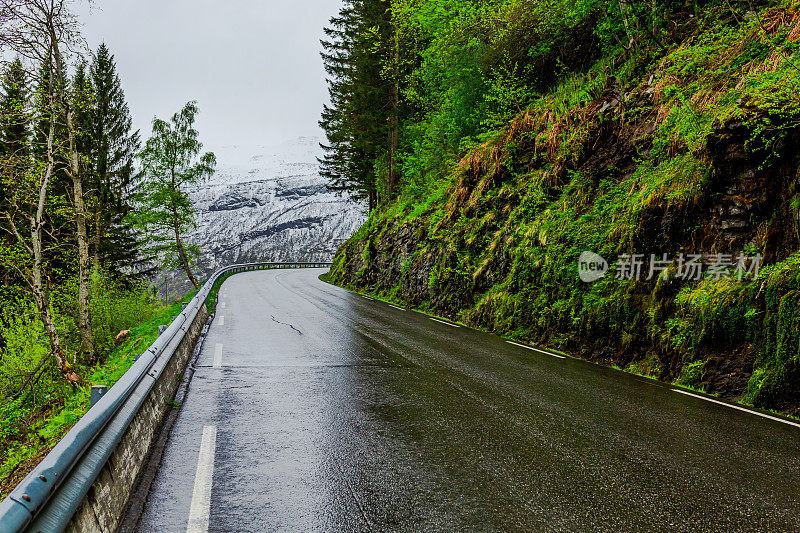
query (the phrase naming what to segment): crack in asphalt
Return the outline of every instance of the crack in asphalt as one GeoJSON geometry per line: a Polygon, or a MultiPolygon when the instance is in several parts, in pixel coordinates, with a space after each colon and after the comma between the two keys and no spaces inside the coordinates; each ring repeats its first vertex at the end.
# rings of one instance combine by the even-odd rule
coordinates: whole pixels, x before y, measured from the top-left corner
{"type": "Polygon", "coordinates": [[[291,324],[282,322],[276,319],[274,315],[271,315],[271,319],[275,322],[284,325],[288,326],[295,331],[300,335],[303,335],[302,332],[295,327],[291,324]]]}

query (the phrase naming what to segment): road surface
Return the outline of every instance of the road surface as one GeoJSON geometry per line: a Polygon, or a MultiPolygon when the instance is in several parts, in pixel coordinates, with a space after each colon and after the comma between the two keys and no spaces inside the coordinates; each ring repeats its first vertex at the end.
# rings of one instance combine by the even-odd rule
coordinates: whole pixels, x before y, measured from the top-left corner
{"type": "Polygon", "coordinates": [[[515,345],[495,336],[442,322],[343,290],[316,279],[322,270],[275,270],[237,274],[223,284],[217,312],[137,526],[140,532],[191,531],[623,531],[800,531],[800,427],[676,391],[673,387],[581,361],[515,345]]]}

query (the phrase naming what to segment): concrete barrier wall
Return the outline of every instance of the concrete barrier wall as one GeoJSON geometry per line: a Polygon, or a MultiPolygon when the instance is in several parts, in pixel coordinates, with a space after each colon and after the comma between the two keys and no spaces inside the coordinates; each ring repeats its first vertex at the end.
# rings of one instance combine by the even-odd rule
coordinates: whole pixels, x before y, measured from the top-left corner
{"type": "Polygon", "coordinates": [[[119,529],[130,498],[135,488],[139,475],[146,463],[151,447],[157,438],[164,419],[172,407],[170,403],[173,399],[179,384],[178,377],[182,376],[209,315],[204,304],[169,361],[157,379],[147,398],[126,431],[70,521],[65,531],[72,532],[113,532],[119,529]]]}

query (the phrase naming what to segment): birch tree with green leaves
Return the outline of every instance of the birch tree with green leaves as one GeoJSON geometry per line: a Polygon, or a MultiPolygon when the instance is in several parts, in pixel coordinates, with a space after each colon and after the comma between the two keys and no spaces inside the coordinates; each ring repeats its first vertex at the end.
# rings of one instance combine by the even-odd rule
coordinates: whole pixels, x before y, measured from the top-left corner
{"type": "Polygon", "coordinates": [[[131,215],[136,225],[145,235],[146,245],[168,265],[182,268],[196,289],[200,284],[192,271],[192,265],[199,251],[186,242],[186,233],[195,226],[195,210],[188,196],[188,189],[201,183],[214,173],[216,162],[215,156],[212,152],[201,153],[203,146],[194,125],[198,107],[195,100],[187,103],[181,111],[173,115],[169,122],[156,118],[152,122],[152,133],[140,155],[142,179],[134,196],[137,208],[131,215]]]}

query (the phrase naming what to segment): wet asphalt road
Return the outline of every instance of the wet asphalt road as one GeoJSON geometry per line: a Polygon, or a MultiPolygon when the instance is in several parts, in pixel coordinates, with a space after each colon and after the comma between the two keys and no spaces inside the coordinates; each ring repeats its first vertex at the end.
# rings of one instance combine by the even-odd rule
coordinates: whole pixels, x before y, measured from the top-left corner
{"type": "Polygon", "coordinates": [[[321,270],[281,270],[244,273],[228,278],[221,291],[220,304],[139,523],[139,531],[238,531],[799,531],[800,524],[800,428],[673,391],[671,387],[570,358],[561,358],[508,343],[499,337],[441,323],[421,314],[394,308],[318,281],[321,270]]]}

